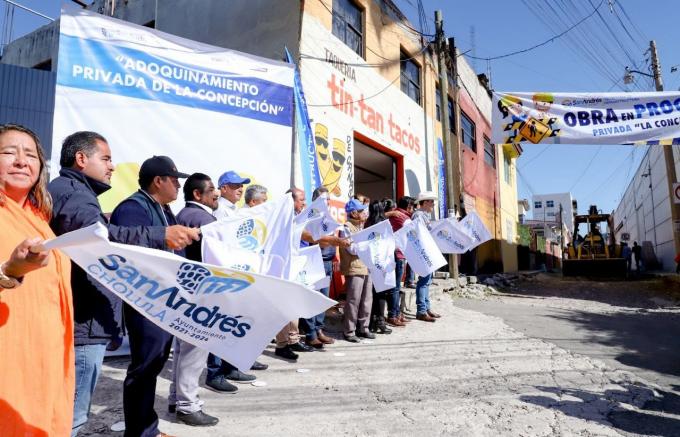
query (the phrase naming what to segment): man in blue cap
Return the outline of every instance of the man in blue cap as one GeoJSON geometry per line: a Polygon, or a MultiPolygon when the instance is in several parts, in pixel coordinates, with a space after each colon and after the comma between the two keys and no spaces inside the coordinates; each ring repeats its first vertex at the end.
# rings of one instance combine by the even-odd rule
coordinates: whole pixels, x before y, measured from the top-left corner
{"type": "Polygon", "coordinates": [[[221,220],[235,215],[237,208],[236,204],[242,197],[244,190],[244,186],[252,181],[248,178],[244,178],[232,170],[222,173],[218,180],[218,187],[220,191],[220,197],[218,201],[218,209],[213,213],[217,220],[221,220]]]}
{"type": "MultiPolygon", "coordinates": [[[[360,342],[359,337],[374,339],[375,335],[368,330],[368,326],[372,304],[372,282],[367,267],[358,257],[354,243],[349,247],[340,249],[340,269],[346,280],[346,297],[343,321],[343,332],[345,340],[355,343],[360,342]]],[[[362,230],[367,217],[365,211],[368,206],[356,199],[350,199],[345,206],[347,221],[344,226],[341,237],[346,238],[362,230]]]]}

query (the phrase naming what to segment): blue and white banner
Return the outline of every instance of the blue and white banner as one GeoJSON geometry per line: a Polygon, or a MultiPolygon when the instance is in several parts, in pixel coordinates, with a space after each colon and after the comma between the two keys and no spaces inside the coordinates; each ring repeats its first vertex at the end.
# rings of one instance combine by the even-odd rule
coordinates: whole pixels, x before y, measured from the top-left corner
{"type": "Polygon", "coordinates": [[[638,144],[661,145],[680,144],[680,91],[664,92],[580,93],[523,92],[519,93],[494,92],[492,112],[492,144],[524,143],[547,144],[638,144]]]}
{"type": "Polygon", "coordinates": [[[396,277],[394,273],[396,266],[395,257],[394,253],[396,248],[395,238],[389,221],[385,220],[350,236],[356,252],[360,259],[367,267],[377,293],[392,288],[396,287],[396,277]]]}
{"type": "Polygon", "coordinates": [[[421,220],[409,221],[405,223],[403,227],[394,233],[397,247],[402,251],[408,263],[416,274],[421,276],[425,276],[432,273],[447,263],[436,243],[430,234],[425,224],[421,220]]]}
{"type": "Polygon", "coordinates": [[[180,171],[187,173],[200,172],[208,174],[215,180],[226,170],[233,170],[272,191],[283,191],[290,181],[294,70],[291,65],[204,44],[86,11],[70,9],[61,13],[59,55],[55,104],[53,147],[51,161],[52,177],[56,177],[59,167],[60,145],[66,136],[78,130],[96,131],[108,139],[116,167],[112,181],[113,189],[99,197],[104,210],[108,211],[137,188],[137,175],[141,162],[154,155],[166,155],[172,157],[180,171]]]}
{"type": "MultiPolygon", "coordinates": [[[[313,191],[317,188],[322,186],[321,178],[317,161],[316,148],[314,140],[301,80],[298,68],[295,67],[294,87],[295,109],[295,128],[300,161],[300,168],[302,173],[303,183],[303,188],[305,192],[307,203],[311,202],[313,191]]],[[[286,59],[288,63],[295,65],[295,61],[286,47],[286,59]]]]}
{"type": "Polygon", "coordinates": [[[98,223],[89,227],[63,235],[44,244],[47,250],[60,249],[103,286],[134,308],[152,322],[178,338],[207,350],[244,370],[248,369],[280,329],[291,320],[315,316],[334,305],[334,301],[298,283],[263,275],[191,261],[169,252],[109,242],[106,228],[98,223]]]}
{"type": "Polygon", "coordinates": [[[438,182],[439,214],[439,218],[442,219],[448,217],[447,193],[446,164],[445,153],[441,138],[437,138],[437,149],[438,163],[437,167],[438,173],[437,184],[438,182]]]}

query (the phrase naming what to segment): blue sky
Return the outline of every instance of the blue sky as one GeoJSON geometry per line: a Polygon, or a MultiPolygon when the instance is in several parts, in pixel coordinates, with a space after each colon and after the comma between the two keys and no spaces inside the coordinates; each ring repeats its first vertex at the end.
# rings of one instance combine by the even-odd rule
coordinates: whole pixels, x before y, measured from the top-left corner
{"type": "MultiPolygon", "coordinates": [[[[456,45],[464,52],[484,58],[500,55],[529,47],[549,39],[589,14],[603,1],[598,10],[602,18],[595,14],[564,36],[526,53],[489,62],[482,60],[467,59],[478,72],[490,73],[492,87],[499,91],[653,91],[653,83],[648,79],[636,75],[637,85],[623,85],[622,80],[625,66],[635,62],[641,70],[648,72],[645,51],[651,38],[657,42],[666,91],[680,88],[680,71],[671,74],[671,66],[680,64],[680,46],[676,29],[680,19],[680,3],[676,0],[476,0],[422,0],[429,34],[434,32],[434,9],[442,10],[447,36],[456,38],[456,45]]],[[[636,169],[646,149],[627,146],[609,146],[527,145],[518,162],[520,197],[530,198],[531,193],[572,192],[582,212],[591,203],[605,211],[613,210],[636,169]]],[[[16,8],[13,38],[48,23],[43,19],[16,8]]],[[[60,0],[16,0],[22,4],[54,18],[59,14],[60,0]]],[[[417,0],[393,0],[420,30],[417,10],[417,0]]],[[[4,2],[0,2],[0,24],[4,18],[4,2]]]]}

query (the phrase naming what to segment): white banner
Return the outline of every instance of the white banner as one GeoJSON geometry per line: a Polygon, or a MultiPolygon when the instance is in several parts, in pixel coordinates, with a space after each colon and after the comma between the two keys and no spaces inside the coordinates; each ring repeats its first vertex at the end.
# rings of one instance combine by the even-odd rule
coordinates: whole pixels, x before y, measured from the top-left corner
{"type": "MultiPolygon", "coordinates": [[[[201,228],[202,235],[209,238],[204,240],[202,248],[204,259],[227,260],[226,255],[220,255],[221,250],[212,242],[207,251],[205,241],[211,243],[211,239],[220,241],[224,246],[224,250],[231,248],[253,252],[258,254],[279,256],[283,260],[282,277],[289,277],[290,267],[291,248],[293,244],[293,201],[290,195],[284,195],[276,201],[264,203],[251,208],[240,208],[235,216],[206,225],[201,228]],[[207,253],[212,248],[214,253],[207,253]]],[[[261,271],[269,274],[279,276],[272,271],[261,271]]]]}
{"type": "Polygon", "coordinates": [[[459,223],[453,216],[433,223],[432,228],[430,232],[437,246],[442,253],[461,254],[466,252],[474,240],[468,233],[461,229],[459,223]]]}
{"type": "Polygon", "coordinates": [[[319,289],[325,286],[326,273],[325,272],[321,250],[317,244],[299,249],[297,255],[294,255],[291,270],[291,279],[310,288],[319,289]],[[317,284],[322,285],[317,288],[317,284]]]}
{"type": "Polygon", "coordinates": [[[374,286],[377,293],[392,288],[396,287],[396,278],[394,272],[396,265],[394,254],[396,247],[395,239],[390,222],[385,220],[350,236],[355,247],[357,254],[363,263],[367,266],[374,286]]]}
{"type": "Polygon", "coordinates": [[[521,143],[548,144],[680,144],[680,91],[667,92],[597,93],[550,93],[546,92],[526,93],[493,93],[492,133],[491,142],[497,144],[521,143]]]}
{"type": "Polygon", "coordinates": [[[407,261],[415,273],[421,276],[425,276],[435,271],[447,263],[425,225],[419,220],[414,221],[407,221],[402,228],[394,233],[397,247],[402,251],[407,261]]]}
{"type": "Polygon", "coordinates": [[[324,196],[320,196],[309,205],[308,207],[295,217],[295,222],[296,226],[300,226],[304,225],[304,230],[307,230],[315,241],[320,239],[321,237],[335,232],[341,225],[333,219],[327,205],[328,199],[324,196]]]}
{"type": "Polygon", "coordinates": [[[161,328],[181,339],[205,349],[244,370],[248,369],[279,330],[291,320],[311,317],[324,311],[336,303],[319,293],[293,282],[254,273],[247,273],[208,264],[193,262],[169,252],[109,242],[106,228],[98,223],[89,227],[63,235],[44,244],[47,249],[60,249],[101,284],[161,328]]]}
{"type": "Polygon", "coordinates": [[[465,250],[471,250],[483,243],[491,239],[492,237],[477,213],[473,211],[469,213],[459,222],[458,227],[464,231],[473,240],[465,250]]]}
{"type": "Polygon", "coordinates": [[[112,180],[112,189],[99,198],[104,211],[110,211],[123,199],[136,190],[139,166],[146,158],[161,154],[170,156],[183,173],[203,172],[213,177],[214,182],[225,170],[233,170],[274,192],[283,191],[290,183],[294,69],[292,65],[200,43],[84,10],[66,10],[61,17],[51,170],[52,179],[58,175],[61,142],[67,135],[80,130],[93,130],[106,137],[111,147],[116,168],[112,180]]]}

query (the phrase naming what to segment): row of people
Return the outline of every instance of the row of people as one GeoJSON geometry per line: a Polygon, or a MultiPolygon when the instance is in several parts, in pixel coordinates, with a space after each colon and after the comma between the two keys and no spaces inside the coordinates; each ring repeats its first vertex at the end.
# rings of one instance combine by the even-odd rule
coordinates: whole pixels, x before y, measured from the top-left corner
{"type": "MultiPolygon", "coordinates": [[[[179,171],[169,157],[155,156],[143,162],[139,172],[139,190],[118,205],[109,218],[104,214],[96,197],[109,190],[113,168],[111,148],[105,138],[94,132],[76,132],[63,140],[59,176],[48,185],[47,164],[37,135],[20,125],[1,125],[0,134],[0,225],[4,230],[0,245],[0,280],[0,341],[6,354],[15,358],[0,363],[0,417],[7,435],[22,435],[40,430],[50,435],[76,435],[86,422],[107,347],[116,347],[125,332],[129,338],[131,358],[123,388],[126,436],[161,436],[154,407],[156,380],[174,349],[172,379],[167,409],[188,425],[215,425],[218,419],[203,412],[202,403],[198,396],[199,376],[207,366],[206,387],[231,394],[238,390],[231,382],[252,382],[255,377],[193,345],[174,338],[119,299],[59,252],[50,255],[35,249],[41,241],[99,222],[107,226],[111,241],[173,252],[200,263],[200,226],[234,215],[242,195],[248,208],[267,201],[267,188],[253,184],[233,171],[224,172],[216,187],[208,175],[197,173],[190,175],[179,171]],[[176,217],[168,205],[179,197],[180,179],[186,179],[183,188],[185,206],[176,217]]],[[[352,248],[350,234],[360,230],[368,218],[370,225],[388,217],[396,231],[410,215],[413,199],[402,198],[395,209],[392,202],[373,202],[368,217],[365,204],[353,198],[345,206],[348,218],[344,232],[328,235],[315,242],[309,233],[303,232],[301,246],[319,243],[327,276],[332,276],[336,252],[340,251],[340,269],[347,282],[343,329],[347,341],[358,341],[358,337],[372,338],[374,331],[386,332],[384,311],[387,306],[387,324],[403,326],[406,320],[400,310],[399,289],[404,256],[397,252],[397,288],[376,295],[387,304],[372,311],[373,293],[368,273],[352,248]],[[373,311],[375,325],[369,325],[373,311]]],[[[295,362],[299,352],[310,352],[336,342],[324,332],[324,314],[300,321],[306,336],[302,342],[298,321],[291,321],[276,336],[275,356],[295,362]]],[[[438,316],[430,311],[427,289],[429,277],[419,278],[416,291],[419,320],[432,321],[438,316]]],[[[429,215],[435,199],[423,195],[413,218],[429,215]]],[[[291,189],[296,215],[305,208],[305,192],[291,189]]],[[[323,186],[314,191],[313,198],[329,195],[323,186]]],[[[256,361],[251,370],[265,370],[267,366],[256,361]]],[[[328,287],[319,291],[328,296],[328,287]]]]}

